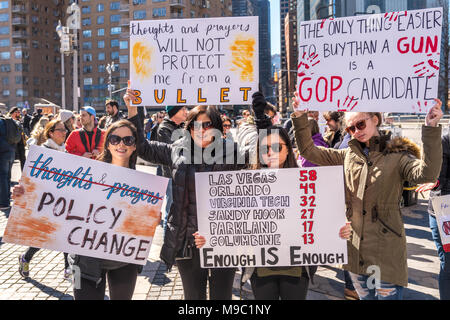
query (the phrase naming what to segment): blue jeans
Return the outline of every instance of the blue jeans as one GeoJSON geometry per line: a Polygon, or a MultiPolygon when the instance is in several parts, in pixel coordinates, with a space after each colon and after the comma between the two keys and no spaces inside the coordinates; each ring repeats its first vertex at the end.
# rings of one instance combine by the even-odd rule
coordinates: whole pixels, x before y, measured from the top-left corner
{"type": "Polygon", "coordinates": [[[443,244],[442,244],[437,223],[437,220],[435,216],[429,215],[429,223],[433,239],[437,248],[438,254],[440,261],[439,286],[440,300],[450,300],[450,252],[445,252],[443,248],[443,244]]]}
{"type": "Polygon", "coordinates": [[[10,206],[10,200],[11,178],[11,174],[12,168],[15,158],[15,150],[7,152],[1,152],[0,155],[0,207],[6,207],[10,206]]]}
{"type": "Polygon", "coordinates": [[[368,283],[372,284],[373,281],[368,281],[369,277],[370,276],[364,275],[360,275],[349,272],[354,286],[361,300],[402,300],[404,287],[392,284],[386,282],[380,281],[380,288],[369,288],[368,283]]]}

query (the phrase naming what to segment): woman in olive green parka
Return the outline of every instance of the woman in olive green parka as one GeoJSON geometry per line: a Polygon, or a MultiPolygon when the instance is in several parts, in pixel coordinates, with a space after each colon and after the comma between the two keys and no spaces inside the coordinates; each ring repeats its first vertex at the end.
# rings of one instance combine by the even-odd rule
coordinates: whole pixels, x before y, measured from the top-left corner
{"type": "MultiPolygon", "coordinates": [[[[343,267],[350,272],[356,289],[361,299],[401,299],[403,288],[408,284],[406,238],[400,210],[400,202],[405,180],[415,184],[436,181],[439,175],[442,159],[441,128],[437,124],[442,117],[441,100],[435,99],[436,105],[429,111],[425,120],[426,125],[422,127],[423,157],[416,145],[407,139],[398,137],[391,139],[378,131],[380,117],[372,112],[354,112],[346,114],[347,131],[353,136],[348,148],[339,150],[316,147],[313,143],[308,125],[307,115],[301,111],[296,111],[291,115],[297,143],[300,155],[315,164],[325,166],[344,165],[346,214],[351,224],[354,233],[348,243],[348,264],[343,267]],[[381,285],[373,289],[369,276],[378,270],[381,285]]],[[[298,99],[294,97],[294,107],[298,105],[298,99]]]]}

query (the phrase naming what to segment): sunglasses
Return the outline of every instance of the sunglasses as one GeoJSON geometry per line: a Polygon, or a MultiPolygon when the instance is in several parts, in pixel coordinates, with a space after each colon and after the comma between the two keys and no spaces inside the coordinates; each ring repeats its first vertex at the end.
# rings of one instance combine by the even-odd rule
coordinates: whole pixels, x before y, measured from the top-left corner
{"type": "Polygon", "coordinates": [[[231,128],[231,125],[225,124],[223,124],[223,127],[226,128],[231,128]]]}
{"type": "Polygon", "coordinates": [[[270,145],[262,145],[261,148],[265,153],[269,153],[268,152],[270,148],[274,153],[278,153],[282,150],[282,146],[287,144],[278,143],[274,143],[270,145]]]}
{"type": "Polygon", "coordinates": [[[353,134],[355,133],[356,129],[360,130],[360,131],[365,129],[366,127],[366,121],[370,119],[371,118],[366,118],[368,119],[365,119],[358,121],[355,125],[348,127],[345,129],[348,133],[353,134]]]}
{"type": "Polygon", "coordinates": [[[213,127],[213,125],[211,121],[202,122],[198,122],[196,121],[192,123],[195,130],[199,130],[203,129],[205,130],[213,127]]]}
{"type": "Polygon", "coordinates": [[[135,144],[135,140],[134,136],[128,136],[122,137],[115,135],[111,135],[109,138],[109,143],[112,145],[118,145],[122,140],[125,146],[132,146],[135,144]]]}

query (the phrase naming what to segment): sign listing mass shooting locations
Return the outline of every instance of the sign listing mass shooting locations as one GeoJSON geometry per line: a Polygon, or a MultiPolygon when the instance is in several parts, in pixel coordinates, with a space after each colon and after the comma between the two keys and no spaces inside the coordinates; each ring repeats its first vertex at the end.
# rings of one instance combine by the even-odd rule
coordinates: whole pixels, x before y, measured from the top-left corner
{"type": "Polygon", "coordinates": [[[147,21],[130,21],[130,69],[131,87],[137,92],[133,104],[144,106],[177,105],[208,105],[251,104],[251,94],[258,90],[259,75],[258,32],[258,17],[228,17],[224,18],[190,19],[155,20],[147,21]]]}
{"type": "Polygon", "coordinates": [[[442,8],[396,12],[341,18],[301,22],[299,28],[298,92],[300,101],[300,108],[304,109],[308,108],[316,110],[397,112],[414,113],[426,113],[434,104],[433,98],[437,98],[439,71],[442,22],[442,8]]]}
{"type": "Polygon", "coordinates": [[[146,263],[155,230],[160,220],[160,211],[167,184],[167,179],[133,170],[41,147],[31,145],[20,183],[25,187],[25,194],[15,200],[8,221],[3,239],[6,242],[75,254],[143,265],[146,263]]]}
{"type": "Polygon", "coordinates": [[[347,242],[339,237],[339,231],[346,223],[345,213],[344,186],[342,165],[332,167],[319,167],[312,169],[300,168],[272,170],[256,170],[196,173],[197,210],[199,233],[206,238],[206,245],[200,249],[202,268],[238,267],[260,267],[347,264],[347,242]]]}
{"type": "Polygon", "coordinates": [[[436,197],[432,199],[432,203],[434,211],[436,215],[437,222],[442,244],[443,244],[443,248],[445,252],[450,252],[450,195],[443,195],[445,196],[436,197]]]}

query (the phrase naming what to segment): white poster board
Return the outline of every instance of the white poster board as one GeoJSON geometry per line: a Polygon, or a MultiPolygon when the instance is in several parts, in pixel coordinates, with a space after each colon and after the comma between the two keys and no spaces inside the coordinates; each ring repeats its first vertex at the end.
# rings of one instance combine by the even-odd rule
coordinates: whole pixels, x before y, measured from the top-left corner
{"type": "Polygon", "coordinates": [[[346,223],[343,172],[342,166],[330,167],[254,170],[196,173],[197,212],[199,233],[206,238],[206,244],[200,251],[202,267],[214,268],[229,267],[263,267],[313,265],[330,265],[347,263],[347,242],[339,237],[339,231],[346,223]]]}
{"type": "Polygon", "coordinates": [[[450,195],[443,195],[445,196],[440,196],[432,199],[432,204],[436,217],[440,235],[443,246],[444,252],[450,252],[450,195]]]}
{"type": "Polygon", "coordinates": [[[442,8],[397,12],[301,22],[299,26],[299,53],[297,85],[301,109],[329,111],[356,111],[426,113],[434,104],[433,98],[437,98],[440,58],[442,23],[442,8]]]}
{"type": "Polygon", "coordinates": [[[186,105],[214,105],[251,104],[252,93],[258,90],[259,68],[258,17],[228,17],[224,18],[183,19],[135,21],[130,21],[130,70],[131,88],[137,91],[134,105],[145,106],[186,105]]]}
{"type": "Polygon", "coordinates": [[[166,190],[168,180],[165,178],[53,150],[43,147],[31,146],[20,182],[25,187],[25,194],[15,200],[2,241],[28,246],[105,259],[145,265],[155,230],[160,220],[160,210],[166,190]]]}

